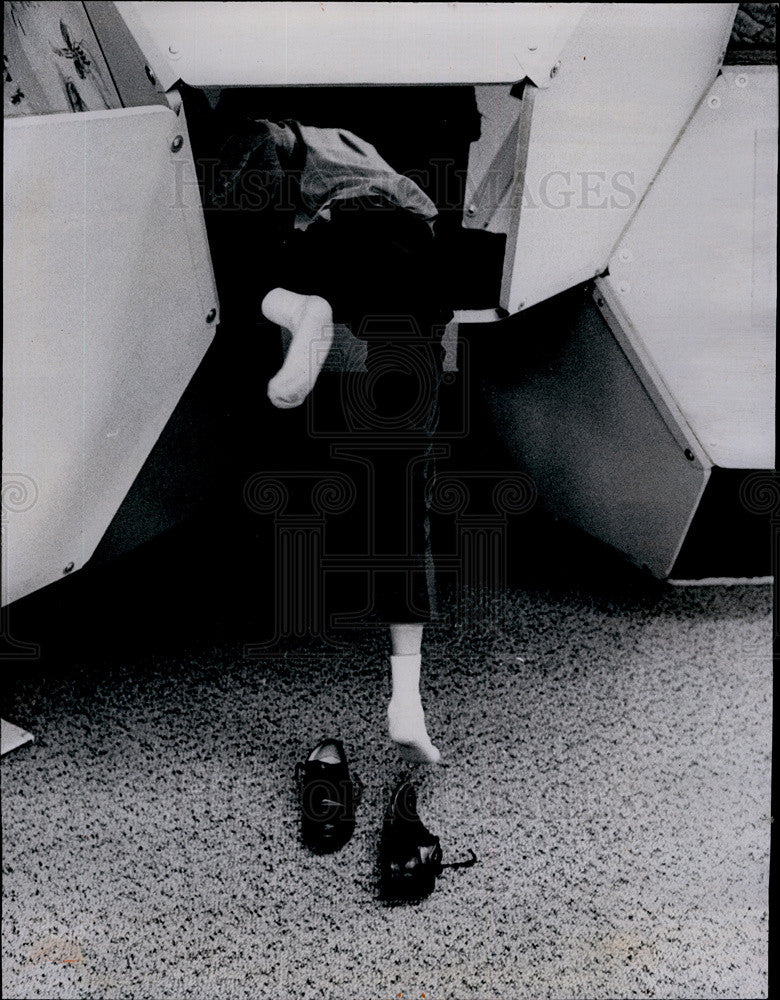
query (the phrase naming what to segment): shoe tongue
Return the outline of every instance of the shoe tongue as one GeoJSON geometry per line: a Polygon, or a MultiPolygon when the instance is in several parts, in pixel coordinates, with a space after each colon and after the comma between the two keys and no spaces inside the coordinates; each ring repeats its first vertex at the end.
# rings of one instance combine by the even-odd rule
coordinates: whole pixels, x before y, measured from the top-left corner
{"type": "Polygon", "coordinates": [[[342,759],[336,744],[331,741],[317,748],[309,762],[314,762],[335,765],[342,763],[342,759]]]}

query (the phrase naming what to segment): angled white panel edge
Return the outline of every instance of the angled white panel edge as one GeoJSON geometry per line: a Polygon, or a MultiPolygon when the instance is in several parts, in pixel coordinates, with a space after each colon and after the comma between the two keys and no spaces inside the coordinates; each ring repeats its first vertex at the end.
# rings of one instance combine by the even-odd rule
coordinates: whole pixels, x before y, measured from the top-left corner
{"type": "Polygon", "coordinates": [[[774,468],[775,459],[774,423],[776,330],[777,136],[778,95],[777,66],[727,66],[712,85],[661,170],[612,255],[604,288],[609,288],[690,427],[714,463],[725,468],[774,468]]]}
{"type": "Polygon", "coordinates": [[[535,92],[531,121],[520,135],[500,305],[511,313],[520,310],[603,273],[613,249],[696,106],[717,74],[736,10],[735,4],[591,4],[561,53],[560,68],[548,89],[535,92]]]}
{"type": "Polygon", "coordinates": [[[4,196],[3,517],[5,537],[3,603],[12,602],[87,562],[162,430],[214,335],[217,304],[197,185],[184,122],[166,107],[155,107],[102,112],[40,116],[6,122],[4,196]]]}
{"type": "Polygon", "coordinates": [[[539,86],[548,86],[552,68],[586,4],[397,2],[255,3],[173,2],[117,2],[117,6],[167,88],[180,78],[192,86],[255,86],[419,84],[511,82],[528,77],[539,86]]]}

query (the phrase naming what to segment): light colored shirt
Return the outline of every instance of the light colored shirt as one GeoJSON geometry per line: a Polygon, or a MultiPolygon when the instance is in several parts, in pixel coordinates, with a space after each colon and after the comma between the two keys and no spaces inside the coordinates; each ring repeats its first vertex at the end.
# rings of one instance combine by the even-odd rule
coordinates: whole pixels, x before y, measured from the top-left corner
{"type": "Polygon", "coordinates": [[[290,159],[302,163],[300,175],[300,196],[295,223],[296,228],[304,229],[319,217],[328,219],[330,206],[336,201],[367,196],[378,197],[427,221],[431,226],[437,214],[436,206],[412,179],[398,173],[382,158],[374,147],[353,133],[343,129],[311,127],[294,122],[278,122],[262,121],[262,125],[266,127],[283,159],[290,159]]]}

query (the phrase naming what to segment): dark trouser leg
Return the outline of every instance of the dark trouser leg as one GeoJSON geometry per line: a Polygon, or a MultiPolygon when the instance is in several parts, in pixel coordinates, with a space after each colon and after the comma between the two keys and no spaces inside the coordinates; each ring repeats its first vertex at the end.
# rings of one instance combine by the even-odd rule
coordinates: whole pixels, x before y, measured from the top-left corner
{"type": "Polygon", "coordinates": [[[439,280],[432,235],[427,224],[405,213],[361,202],[334,206],[332,222],[318,222],[291,243],[290,261],[294,263],[285,284],[292,290],[322,296],[332,305],[335,322],[349,322],[353,333],[368,343],[366,371],[341,375],[336,404],[341,435],[333,444],[333,453],[361,464],[362,500],[370,506],[370,542],[363,556],[373,560],[374,612],[382,622],[423,622],[431,616],[425,561],[426,539],[425,486],[430,470],[430,448],[436,423],[441,328],[448,317],[437,306],[439,280]]]}

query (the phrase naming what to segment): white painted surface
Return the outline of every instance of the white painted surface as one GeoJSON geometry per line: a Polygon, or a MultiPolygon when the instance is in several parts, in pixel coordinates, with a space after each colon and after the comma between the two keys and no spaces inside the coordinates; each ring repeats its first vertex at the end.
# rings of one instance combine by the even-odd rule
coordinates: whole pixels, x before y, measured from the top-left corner
{"type": "Polygon", "coordinates": [[[776,194],[778,89],[776,67],[727,67],[713,85],[661,171],[609,262],[610,276],[604,280],[634,328],[666,386],[714,465],[730,468],[774,468],[774,440],[777,198],[776,194]]]}
{"type": "Polygon", "coordinates": [[[217,304],[204,223],[184,121],[167,108],[158,107],[77,114],[58,114],[5,121],[4,199],[3,524],[6,545],[2,603],[9,603],[61,577],[66,566],[77,570],[89,558],[145,460],[212,339],[216,323],[207,324],[206,316],[217,304]],[[170,150],[175,136],[182,136],[185,144],[177,154],[170,150]]]}
{"type": "Polygon", "coordinates": [[[712,463],[693,432],[675,398],[669,391],[642,339],[633,327],[618,298],[604,279],[598,279],[594,284],[592,295],[613,337],[622,351],[667,428],[676,441],[681,451],[689,450],[694,464],[702,468],[711,469],[712,463]]]}
{"type": "Polygon", "coordinates": [[[548,89],[535,91],[523,104],[520,141],[513,194],[514,218],[510,224],[500,305],[513,313],[602,273],[621,234],[697,104],[716,77],[736,10],[736,4],[596,4],[590,5],[560,56],[560,67],[548,89]]]}
{"type": "Polygon", "coordinates": [[[540,86],[547,86],[559,52],[586,4],[394,2],[260,2],[238,3],[190,2],[117,2],[132,31],[137,18],[147,35],[136,39],[146,53],[150,40],[167,65],[154,66],[166,88],[179,78],[194,86],[228,86],[514,82],[527,76],[540,86]]]}
{"type": "Polygon", "coordinates": [[[481,118],[481,133],[479,139],[470,145],[463,224],[465,228],[478,228],[490,231],[507,233],[511,222],[510,202],[517,152],[519,118],[521,106],[520,100],[511,94],[512,87],[505,84],[493,85],[480,85],[475,87],[476,102],[481,118]]]}
{"type": "Polygon", "coordinates": [[[0,756],[4,755],[8,752],[34,740],[33,735],[19,727],[2,719],[0,722],[0,756]]]}

